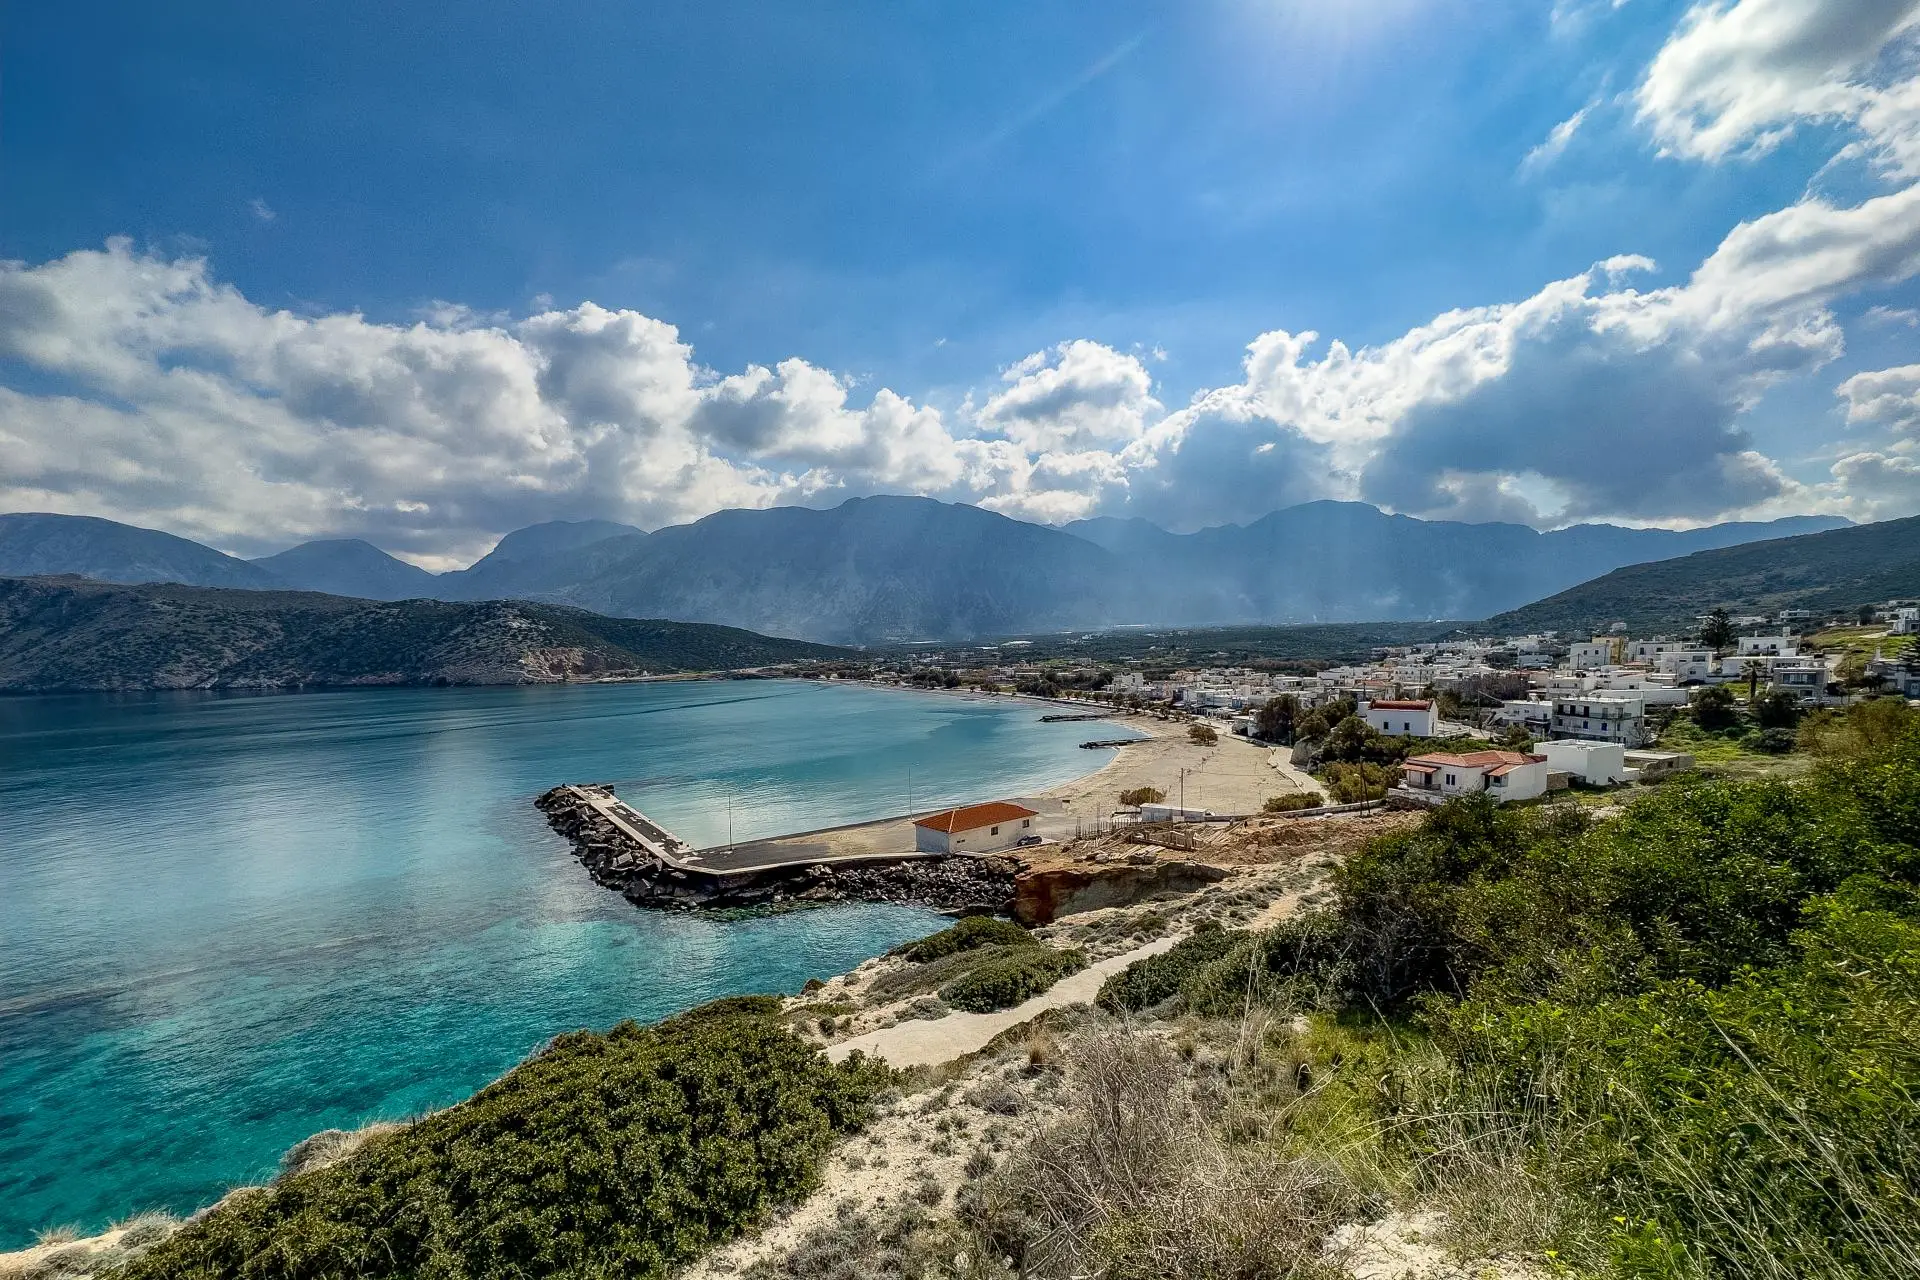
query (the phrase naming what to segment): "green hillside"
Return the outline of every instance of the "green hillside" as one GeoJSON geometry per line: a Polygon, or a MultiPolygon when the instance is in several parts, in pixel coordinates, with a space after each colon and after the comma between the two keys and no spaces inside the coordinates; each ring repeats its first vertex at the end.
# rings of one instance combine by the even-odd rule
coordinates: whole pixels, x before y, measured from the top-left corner
{"type": "Polygon", "coordinates": [[[165,585],[113,585],[72,577],[0,578],[0,691],[280,688],[339,685],[514,684],[745,668],[843,654],[843,650],[716,625],[610,618],[567,607],[507,601],[464,603],[417,600],[386,603],[303,592],[268,592],[165,585]]]}
{"type": "Polygon", "coordinates": [[[1584,634],[1622,620],[1635,632],[1689,626],[1694,618],[1719,606],[1736,613],[1771,613],[1784,608],[1805,608],[1820,614],[1844,614],[1865,603],[1920,596],[1920,516],[1700,552],[1678,558],[1625,567],[1489,620],[1491,630],[1505,633],[1553,630],[1584,634]]]}

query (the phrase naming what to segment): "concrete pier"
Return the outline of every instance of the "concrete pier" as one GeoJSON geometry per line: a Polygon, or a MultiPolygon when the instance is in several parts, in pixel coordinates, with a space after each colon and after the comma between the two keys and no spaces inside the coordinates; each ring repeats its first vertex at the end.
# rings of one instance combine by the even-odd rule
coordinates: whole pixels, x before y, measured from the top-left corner
{"type": "MultiPolygon", "coordinates": [[[[750,906],[794,900],[828,901],[849,898],[906,902],[943,908],[997,906],[1009,896],[1017,865],[1003,858],[929,853],[913,850],[911,824],[901,821],[899,843],[875,830],[876,840],[822,841],[823,832],[726,847],[697,849],[615,795],[609,786],[568,784],[552,789],[537,801],[555,830],[567,837],[595,880],[641,905],[680,908],[700,906],[750,906]]],[[[883,829],[893,824],[862,824],[883,829]]]]}

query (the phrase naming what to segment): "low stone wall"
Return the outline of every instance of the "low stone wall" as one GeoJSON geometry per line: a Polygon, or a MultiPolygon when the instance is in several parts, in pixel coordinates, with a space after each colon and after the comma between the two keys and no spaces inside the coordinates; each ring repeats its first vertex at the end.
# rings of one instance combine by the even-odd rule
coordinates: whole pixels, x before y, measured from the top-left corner
{"type": "MultiPolygon", "coordinates": [[[[1008,858],[961,856],[947,858],[810,864],[767,871],[730,873],[669,867],[658,861],[571,789],[560,786],[535,801],[554,830],[569,840],[576,856],[596,883],[620,893],[637,906],[669,910],[768,908],[837,901],[882,901],[949,911],[1004,911],[1012,900],[1018,864],[1008,858]]],[[[578,787],[611,798],[613,789],[603,784],[578,787]]]]}

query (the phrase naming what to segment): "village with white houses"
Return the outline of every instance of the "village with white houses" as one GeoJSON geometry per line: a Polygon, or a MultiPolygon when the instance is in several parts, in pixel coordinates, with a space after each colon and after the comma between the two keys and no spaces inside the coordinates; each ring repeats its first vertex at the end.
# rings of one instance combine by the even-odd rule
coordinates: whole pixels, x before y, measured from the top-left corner
{"type": "Polygon", "coordinates": [[[978,689],[1108,705],[1182,720],[1264,745],[1290,748],[1290,763],[1321,780],[1330,802],[1430,803],[1477,792],[1504,803],[1533,800],[1570,789],[1609,789],[1656,782],[1697,768],[1697,749],[1737,748],[1755,757],[1792,753],[1795,728],[1811,713],[1871,697],[1920,698],[1920,605],[1890,601],[1836,621],[1791,608],[1768,615],[1713,613],[1696,618],[1692,634],[1635,636],[1620,622],[1600,634],[1463,636],[1373,648],[1365,662],[1169,666],[1152,655],[1093,661],[1023,655],[1028,640],[924,656],[866,677],[893,683],[978,689]]]}

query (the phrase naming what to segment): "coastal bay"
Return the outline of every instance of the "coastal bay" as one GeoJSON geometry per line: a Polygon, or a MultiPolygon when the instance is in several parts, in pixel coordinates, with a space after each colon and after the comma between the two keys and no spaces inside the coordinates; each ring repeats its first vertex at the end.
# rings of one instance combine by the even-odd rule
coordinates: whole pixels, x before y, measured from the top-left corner
{"type": "Polygon", "coordinates": [[[529,801],[558,780],[607,780],[692,841],[745,838],[901,812],[912,767],[915,808],[1048,788],[1100,767],[1112,754],[1079,750],[1087,724],[1041,722],[1035,704],[776,681],[509,689],[365,690],[270,696],[171,694],[0,699],[0,1248],[24,1243],[38,1227],[69,1223],[88,1228],[142,1208],[190,1210],[270,1171],[282,1150],[317,1130],[412,1114],[464,1098],[556,1032],[660,1016],[727,993],[794,989],[937,926],[936,916],[895,906],[847,905],[761,920],[725,922],[642,913],[586,880],[529,801]]]}

